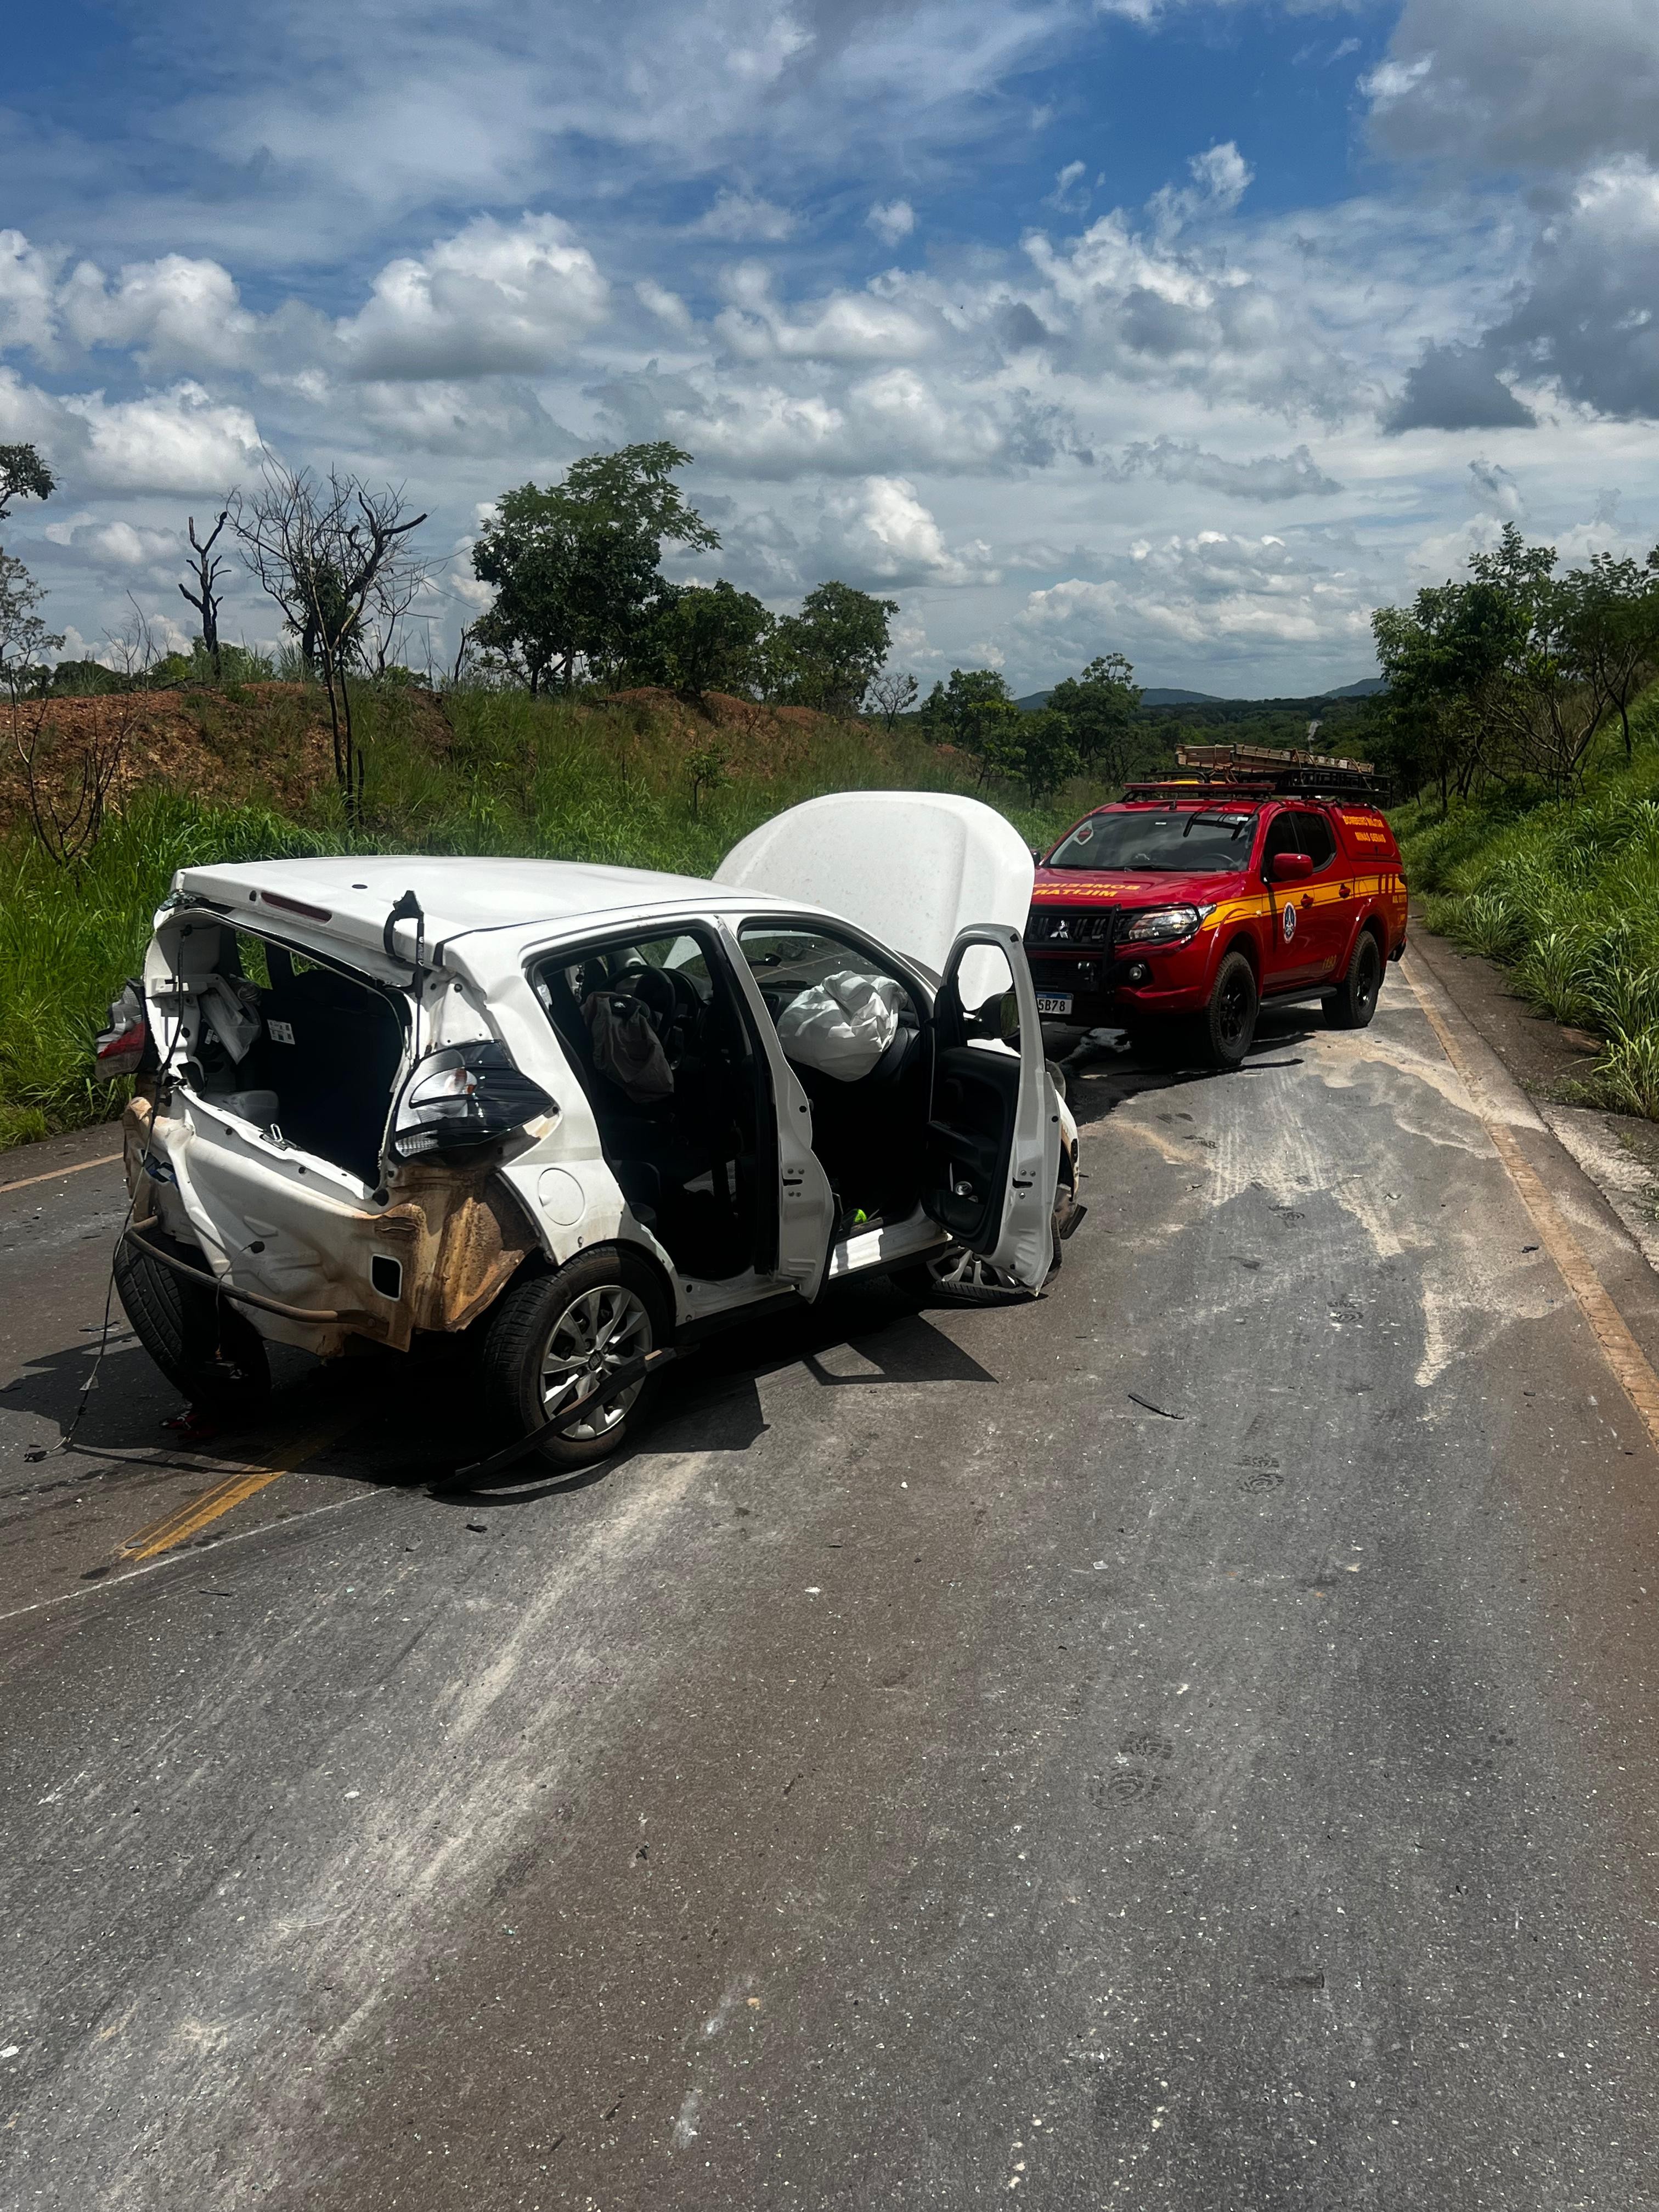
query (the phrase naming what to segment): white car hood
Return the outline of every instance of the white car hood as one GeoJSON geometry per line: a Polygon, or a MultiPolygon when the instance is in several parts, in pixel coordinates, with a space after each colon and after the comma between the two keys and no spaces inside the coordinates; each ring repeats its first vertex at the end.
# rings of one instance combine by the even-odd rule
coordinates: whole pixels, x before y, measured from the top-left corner
{"type": "Polygon", "coordinates": [[[893,948],[939,973],[960,929],[973,922],[998,922],[1024,931],[1030,904],[1035,872],[1031,854],[1006,819],[980,801],[954,795],[911,792],[855,791],[819,797],[779,814],[732,849],[714,873],[717,883],[801,900],[842,915],[893,948]]]}

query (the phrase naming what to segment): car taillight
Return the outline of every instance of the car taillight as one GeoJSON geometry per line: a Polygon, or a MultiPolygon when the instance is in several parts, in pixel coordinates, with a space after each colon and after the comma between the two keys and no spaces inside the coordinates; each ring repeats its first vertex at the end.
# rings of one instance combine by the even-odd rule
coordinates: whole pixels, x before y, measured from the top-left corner
{"type": "Polygon", "coordinates": [[[98,1035],[94,1048],[95,1073],[100,1079],[114,1079],[137,1074],[155,1065],[142,988],[136,981],[130,981],[120,995],[110,1006],[107,1027],[98,1035]]]}
{"type": "Polygon", "coordinates": [[[515,1066],[504,1046],[494,1042],[441,1049],[428,1055],[416,1065],[399,1101],[392,1145],[400,1158],[411,1158],[426,1153],[478,1146],[507,1135],[532,1119],[556,1110],[553,1098],[515,1066]]]}

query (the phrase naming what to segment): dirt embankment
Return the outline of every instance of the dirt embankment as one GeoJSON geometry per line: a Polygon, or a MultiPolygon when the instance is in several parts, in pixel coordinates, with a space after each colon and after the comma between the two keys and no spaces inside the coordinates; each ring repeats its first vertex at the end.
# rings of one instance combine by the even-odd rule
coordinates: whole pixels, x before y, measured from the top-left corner
{"type": "MultiPolygon", "coordinates": [[[[313,792],[333,777],[333,757],[325,700],[303,684],[270,683],[236,687],[228,691],[138,691],[89,697],[20,701],[15,709],[0,712],[0,827],[27,818],[30,759],[40,784],[58,793],[76,789],[84,776],[109,770],[108,803],[114,806],[139,787],[162,784],[216,802],[264,800],[284,811],[298,811],[313,792]]],[[[448,743],[449,731],[440,704],[430,695],[416,694],[410,708],[439,746],[448,743]]]]}

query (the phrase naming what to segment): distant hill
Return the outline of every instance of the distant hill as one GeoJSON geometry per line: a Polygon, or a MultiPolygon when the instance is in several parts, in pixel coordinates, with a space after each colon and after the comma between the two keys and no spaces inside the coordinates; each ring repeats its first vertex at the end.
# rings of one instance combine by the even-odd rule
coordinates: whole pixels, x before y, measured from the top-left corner
{"type": "MultiPolygon", "coordinates": [[[[1316,707],[1324,701],[1366,698],[1387,690],[1384,679],[1372,677],[1343,687],[1291,700],[1231,698],[1176,688],[1152,687],[1142,690],[1142,708],[1206,707],[1230,710],[1229,720],[1248,710],[1286,711],[1299,707],[1316,707]]],[[[1047,706],[1053,692],[1043,690],[1018,698],[1014,703],[1024,712],[1035,712],[1047,706]]]]}

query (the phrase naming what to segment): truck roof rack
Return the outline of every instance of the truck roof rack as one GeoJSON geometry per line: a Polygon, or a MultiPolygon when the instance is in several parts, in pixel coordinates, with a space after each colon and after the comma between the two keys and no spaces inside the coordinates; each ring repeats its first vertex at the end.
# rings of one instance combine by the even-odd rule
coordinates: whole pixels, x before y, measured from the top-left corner
{"type": "Polygon", "coordinates": [[[1125,787],[1124,798],[1167,799],[1218,797],[1226,794],[1256,801],[1278,794],[1376,799],[1381,797],[1372,763],[1326,757],[1303,750],[1279,750],[1249,744],[1206,744],[1178,746],[1176,757],[1181,774],[1136,781],[1125,787]]]}

